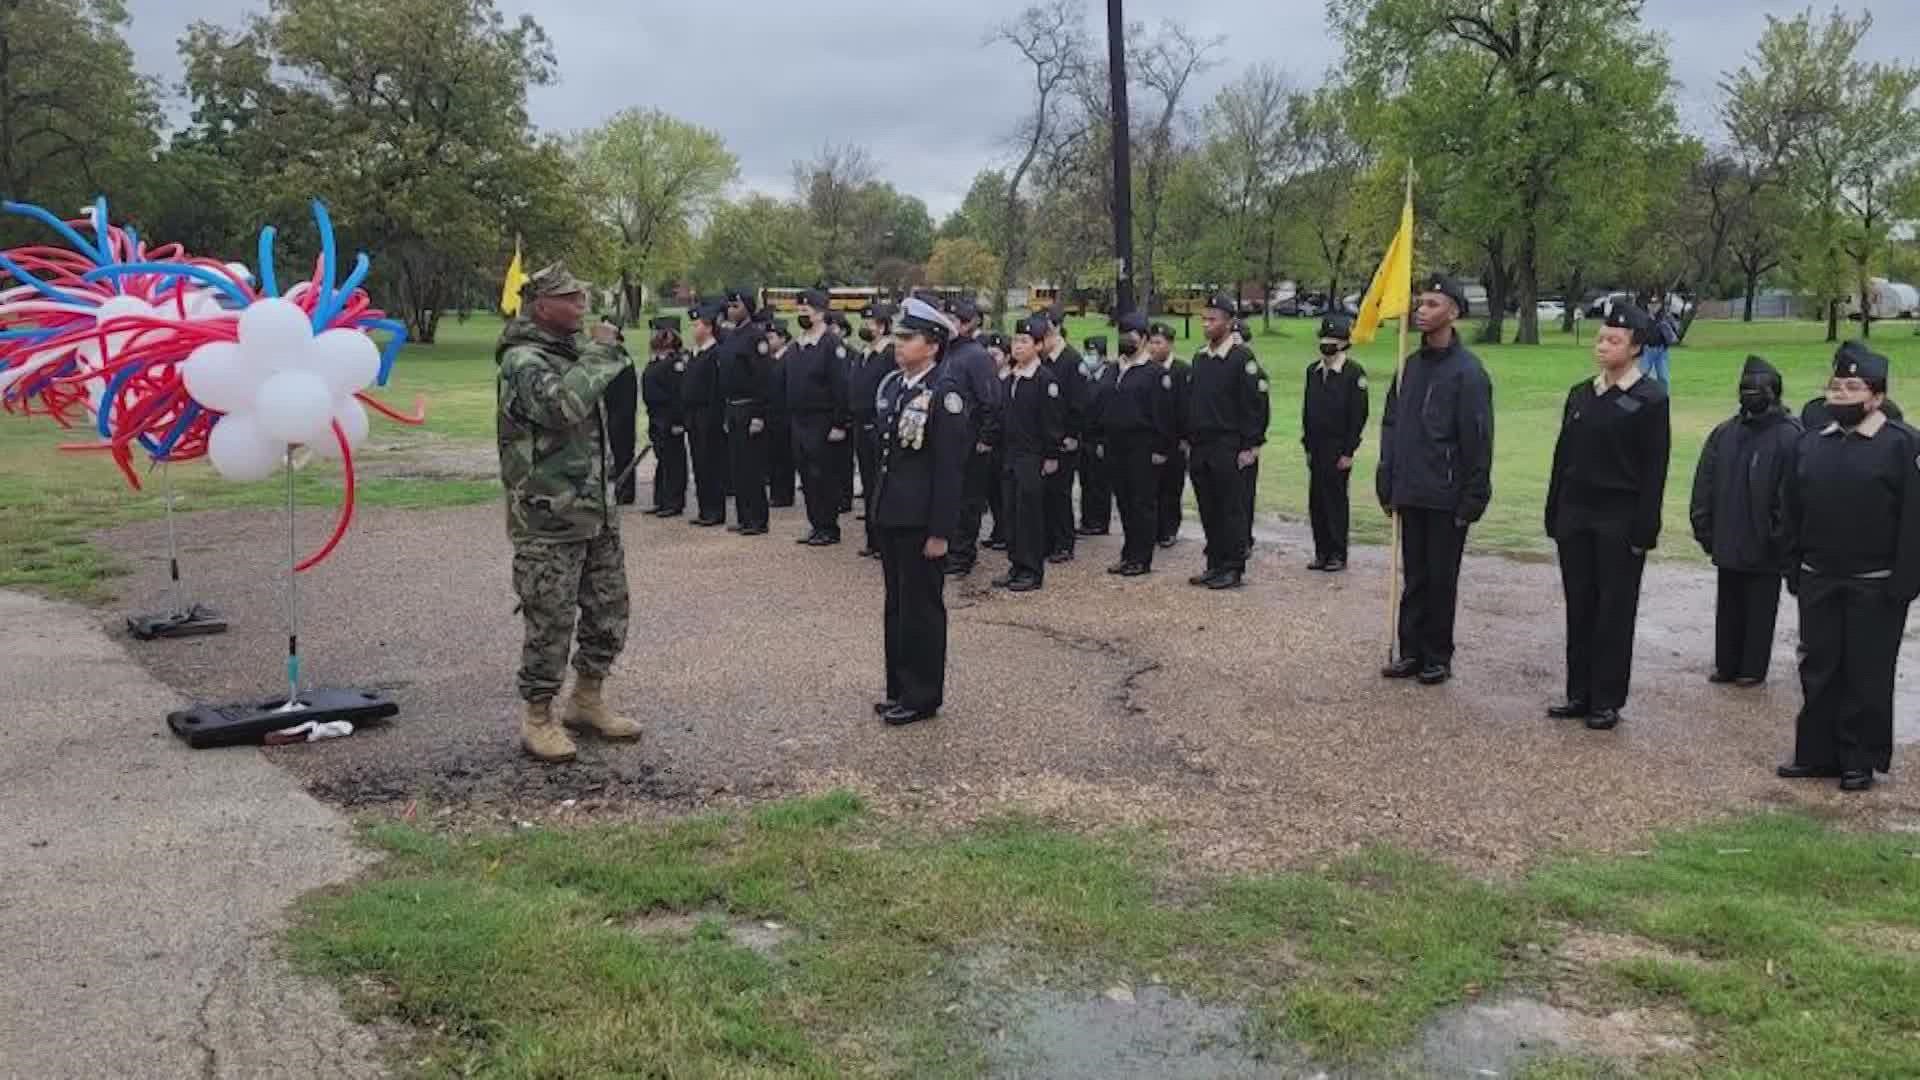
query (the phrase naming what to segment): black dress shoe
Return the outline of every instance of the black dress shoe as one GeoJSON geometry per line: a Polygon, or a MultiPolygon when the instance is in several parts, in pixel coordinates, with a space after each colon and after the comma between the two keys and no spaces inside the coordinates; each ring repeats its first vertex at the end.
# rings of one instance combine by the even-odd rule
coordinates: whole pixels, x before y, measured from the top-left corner
{"type": "Polygon", "coordinates": [[[1874,786],[1874,777],[1871,770],[1849,770],[1842,773],[1839,786],[1840,790],[1848,792],[1861,792],[1869,790],[1874,786]]]}
{"type": "Polygon", "coordinates": [[[810,533],[808,535],[796,538],[794,541],[796,545],[811,545],[815,544],[819,534],[815,533],[810,533]]]}
{"type": "Polygon", "coordinates": [[[1422,670],[1422,662],[1414,658],[1404,658],[1383,667],[1381,671],[1382,676],[1389,679],[1408,679],[1416,677],[1422,670]]]}
{"type": "Polygon", "coordinates": [[[1609,708],[1596,710],[1585,718],[1585,725],[1589,730],[1600,731],[1610,730],[1617,726],[1622,718],[1619,710],[1609,708]]]}
{"type": "Polygon", "coordinates": [[[1209,569],[1203,573],[1189,578],[1188,583],[1193,586],[1202,587],[1209,586],[1219,575],[1221,571],[1214,569],[1209,569]]]}
{"type": "Polygon", "coordinates": [[[766,535],[769,531],[768,526],[761,525],[740,528],[738,533],[742,536],[755,536],[766,535]]]}
{"type": "Polygon", "coordinates": [[[1766,682],[1765,677],[1757,677],[1745,676],[1734,679],[1734,685],[1739,688],[1749,689],[1761,686],[1766,682]]]}
{"type": "Polygon", "coordinates": [[[690,525],[703,528],[720,526],[725,523],[723,519],[696,517],[689,522],[690,525]]]}
{"type": "Polygon", "coordinates": [[[1217,575],[1206,587],[1215,591],[1241,588],[1244,584],[1244,576],[1242,572],[1237,570],[1228,570],[1217,575]]]}
{"type": "Polygon", "coordinates": [[[1549,718],[1560,719],[1584,719],[1590,715],[1591,709],[1587,702],[1575,700],[1569,700],[1565,703],[1552,705],[1547,708],[1546,713],[1549,718]]]}
{"type": "Polygon", "coordinates": [[[1057,551],[1047,555],[1047,562],[1055,564],[1063,564],[1075,560],[1075,554],[1071,551],[1057,551]]]}
{"type": "Polygon", "coordinates": [[[902,726],[932,718],[937,714],[937,710],[918,710],[902,706],[896,706],[882,715],[882,720],[890,726],[902,726]]]}
{"type": "Polygon", "coordinates": [[[1817,766],[1794,763],[1780,764],[1776,769],[1776,776],[1783,779],[1801,779],[1834,778],[1841,776],[1842,772],[1837,766],[1817,766]]]}
{"type": "Polygon", "coordinates": [[[1736,680],[1733,676],[1714,670],[1709,674],[1708,679],[1710,683],[1718,685],[1723,684],[1730,684],[1736,680]]]}
{"type": "Polygon", "coordinates": [[[1324,569],[1328,573],[1337,573],[1344,572],[1347,568],[1347,562],[1343,559],[1336,558],[1328,561],[1324,569]]]}
{"type": "Polygon", "coordinates": [[[943,573],[949,577],[962,577],[971,573],[974,568],[972,564],[963,564],[948,562],[943,569],[943,573]]]}
{"type": "Polygon", "coordinates": [[[1107,569],[1107,573],[1115,575],[1123,574],[1132,564],[1124,560],[1111,565],[1107,569]]]}
{"type": "Polygon", "coordinates": [[[1139,576],[1143,576],[1151,573],[1151,567],[1145,564],[1136,562],[1128,565],[1125,569],[1121,570],[1121,576],[1132,577],[1139,576]]]}
{"type": "Polygon", "coordinates": [[[1008,542],[1003,540],[989,539],[983,543],[983,546],[989,550],[998,551],[1003,551],[1007,550],[1009,546],[1008,542]]]}
{"type": "Polygon", "coordinates": [[[898,707],[898,703],[894,701],[881,701],[873,703],[873,711],[875,715],[882,716],[898,707]]]}
{"type": "Polygon", "coordinates": [[[1008,592],[1023,593],[1036,591],[1042,588],[1042,579],[1028,576],[1013,579],[1007,587],[1008,592]]]}
{"type": "Polygon", "coordinates": [[[1081,526],[1075,529],[1076,535],[1082,537],[1105,536],[1109,534],[1109,528],[1098,528],[1085,526],[1081,526]]]}
{"type": "Polygon", "coordinates": [[[825,534],[821,534],[809,538],[804,542],[809,546],[819,547],[834,546],[840,542],[838,538],[825,534]]]}
{"type": "Polygon", "coordinates": [[[1177,535],[1162,538],[1157,541],[1157,546],[1163,549],[1168,549],[1176,545],[1178,541],[1177,535]]]}
{"type": "Polygon", "coordinates": [[[1450,665],[1440,664],[1425,665],[1419,670],[1417,678],[1420,685],[1431,686],[1439,685],[1450,680],[1452,676],[1450,665]]]}
{"type": "Polygon", "coordinates": [[[1323,571],[1327,569],[1329,560],[1320,556],[1316,556],[1307,566],[1306,568],[1313,571],[1323,571]]]}

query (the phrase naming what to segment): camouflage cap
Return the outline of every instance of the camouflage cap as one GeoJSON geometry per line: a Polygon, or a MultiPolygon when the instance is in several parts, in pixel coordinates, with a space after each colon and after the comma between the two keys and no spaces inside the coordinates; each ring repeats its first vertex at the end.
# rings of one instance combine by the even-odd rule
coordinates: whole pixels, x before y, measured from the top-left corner
{"type": "Polygon", "coordinates": [[[522,297],[528,299],[583,294],[589,291],[588,284],[573,276],[563,262],[556,262],[532,274],[522,288],[522,297]]]}

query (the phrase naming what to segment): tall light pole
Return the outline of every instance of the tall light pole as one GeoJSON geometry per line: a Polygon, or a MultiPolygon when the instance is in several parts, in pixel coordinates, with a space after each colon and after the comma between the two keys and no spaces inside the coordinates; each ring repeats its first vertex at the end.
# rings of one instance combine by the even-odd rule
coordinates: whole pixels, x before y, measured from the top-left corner
{"type": "Polygon", "coordinates": [[[1113,205],[1116,277],[1116,316],[1134,310],[1130,145],[1130,139],[1122,0],[1107,0],[1110,87],[1112,122],[1113,205]]]}

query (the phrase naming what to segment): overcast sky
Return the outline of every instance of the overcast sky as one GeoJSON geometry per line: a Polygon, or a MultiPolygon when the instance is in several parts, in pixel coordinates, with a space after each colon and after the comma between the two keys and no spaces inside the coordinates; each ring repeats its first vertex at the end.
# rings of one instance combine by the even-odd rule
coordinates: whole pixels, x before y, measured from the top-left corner
{"type": "MultiPolygon", "coordinates": [[[[1017,124],[1029,92],[1017,57],[1008,47],[983,45],[990,26],[1020,11],[1026,0],[818,0],[811,4],[754,0],[711,5],[653,0],[498,0],[508,14],[533,13],[552,39],[562,69],[558,84],[533,91],[531,116],[542,129],[561,132],[590,127],[624,107],[651,106],[718,131],[741,160],[743,185],[783,196],[791,193],[791,163],[810,157],[826,139],[860,142],[880,161],[883,179],[926,200],[936,219],[957,206],[976,170],[1008,156],[1002,136],[1017,124]]],[[[1272,61],[1304,86],[1315,84],[1339,55],[1320,0],[1125,0],[1129,22],[1179,18],[1198,36],[1224,36],[1228,41],[1192,99],[1197,105],[1249,64],[1272,61]]],[[[1696,129],[1708,127],[1719,75],[1740,63],[1764,26],[1764,13],[1799,9],[1778,0],[1648,0],[1645,20],[1667,33],[1683,120],[1696,129]]],[[[176,41],[196,19],[231,25],[265,6],[263,0],[130,0],[130,38],[140,68],[173,88],[182,75],[176,41]]],[[[1874,59],[1920,56],[1920,27],[1907,0],[1848,0],[1848,11],[1870,10],[1877,21],[1868,52],[1874,59]]],[[[1105,4],[1089,0],[1090,25],[1101,25],[1105,4]]]]}

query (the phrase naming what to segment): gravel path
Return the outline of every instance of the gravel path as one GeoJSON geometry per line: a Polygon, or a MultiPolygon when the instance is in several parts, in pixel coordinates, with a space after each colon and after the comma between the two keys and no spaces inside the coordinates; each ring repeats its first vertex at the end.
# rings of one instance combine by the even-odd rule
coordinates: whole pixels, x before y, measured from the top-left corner
{"type": "MultiPolygon", "coordinates": [[[[1552,565],[1473,556],[1464,571],[1456,681],[1436,689],[1382,681],[1385,550],[1361,549],[1347,575],[1308,573],[1305,530],[1275,523],[1259,545],[1247,590],[1219,595],[1185,585],[1200,559],[1196,536],[1158,555],[1154,576],[1129,580],[1105,575],[1120,538],[1093,539],[1035,595],[994,594],[985,584],[1003,563],[994,553],[948,594],[953,616],[947,708],[940,719],[900,731],[881,727],[866,708],[880,687],[879,568],[852,550],[796,547],[805,522],[797,510],[777,511],[771,535],[752,539],[635,515],[624,522],[635,601],[629,647],[608,690],[616,704],[651,725],[642,747],[587,743],[574,766],[543,769],[518,754],[512,675],[519,643],[500,509],[365,513],[338,555],[300,580],[305,669],[316,684],[374,686],[395,692],[404,711],[390,726],[334,743],[264,751],[324,799],[351,807],[425,805],[533,816],[577,799],[566,815],[654,814],[848,784],[884,807],[911,806],[957,822],[1015,806],[1088,825],[1164,823],[1182,853],[1223,868],[1308,862],[1380,841],[1410,845],[1475,869],[1510,870],[1550,849],[1638,847],[1649,828],[1762,806],[1799,806],[1859,824],[1920,822],[1920,788],[1897,776],[1866,797],[1842,797],[1828,784],[1783,784],[1771,769],[1792,747],[1794,613],[1784,604],[1772,684],[1748,692],[1707,685],[1714,589],[1708,569],[1657,564],[1647,572],[1632,702],[1620,729],[1602,734],[1542,716],[1560,686],[1563,631],[1558,579],[1552,565]]],[[[219,606],[234,626],[224,637],[134,646],[137,657],[165,682],[201,700],[241,700],[275,692],[284,651],[285,519],[272,513],[196,514],[186,568],[198,597],[219,606]]],[[[164,579],[164,532],[150,523],[117,530],[106,541],[137,562],[120,613],[152,606],[164,579]]],[[[1903,663],[1901,742],[1920,741],[1920,672],[1911,643],[1903,663]]],[[[317,538],[330,520],[322,510],[300,517],[302,539],[317,538]]]]}

